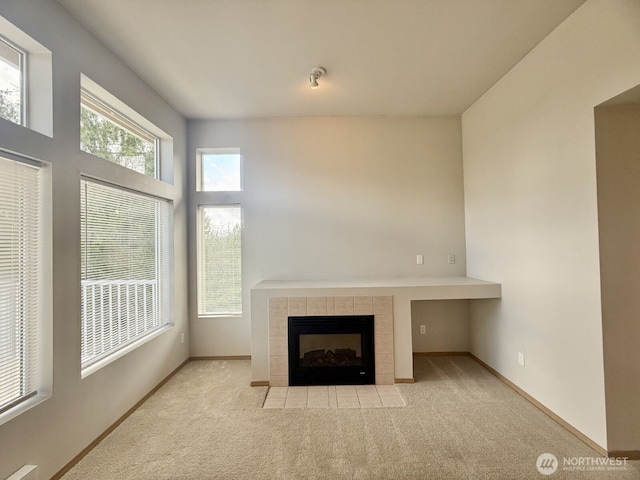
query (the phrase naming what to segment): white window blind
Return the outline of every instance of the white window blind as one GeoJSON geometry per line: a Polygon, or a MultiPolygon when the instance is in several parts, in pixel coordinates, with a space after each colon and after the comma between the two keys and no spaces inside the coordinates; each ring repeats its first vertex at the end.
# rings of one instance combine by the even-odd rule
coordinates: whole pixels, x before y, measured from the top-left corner
{"type": "Polygon", "coordinates": [[[39,273],[41,264],[42,218],[40,204],[40,168],[0,157],[0,414],[37,394],[38,382],[38,347],[37,343],[40,308],[42,297],[39,280],[39,273]]]}
{"type": "Polygon", "coordinates": [[[199,315],[242,315],[241,259],[242,208],[237,205],[217,205],[199,207],[199,250],[198,267],[199,271],[198,294],[199,315]]]}
{"type": "Polygon", "coordinates": [[[170,237],[172,218],[171,202],[85,179],[81,183],[81,229],[82,310],[81,355],[83,368],[87,367],[169,323],[170,237]]]}

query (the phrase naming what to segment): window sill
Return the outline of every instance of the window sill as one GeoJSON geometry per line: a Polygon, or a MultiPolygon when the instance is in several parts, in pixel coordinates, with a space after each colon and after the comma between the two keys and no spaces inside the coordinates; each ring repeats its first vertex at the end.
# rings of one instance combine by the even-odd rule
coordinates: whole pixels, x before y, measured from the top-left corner
{"type": "Polygon", "coordinates": [[[198,315],[197,319],[202,320],[218,319],[235,318],[241,318],[243,317],[242,313],[238,314],[208,314],[198,315]]]}
{"type": "Polygon", "coordinates": [[[106,357],[82,369],[81,374],[81,378],[83,379],[96,372],[102,368],[115,361],[149,341],[159,336],[171,328],[172,328],[172,325],[167,325],[160,328],[132,343],[127,345],[121,349],[106,357]]]}
{"type": "Polygon", "coordinates": [[[17,417],[27,411],[46,401],[53,396],[47,393],[43,393],[34,396],[17,405],[13,408],[1,414],[0,415],[0,425],[2,425],[17,417]]]}

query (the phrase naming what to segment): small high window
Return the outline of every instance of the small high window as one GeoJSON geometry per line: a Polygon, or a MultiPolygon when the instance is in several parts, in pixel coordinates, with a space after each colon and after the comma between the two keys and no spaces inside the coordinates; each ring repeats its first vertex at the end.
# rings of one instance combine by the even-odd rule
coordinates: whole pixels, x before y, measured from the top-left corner
{"type": "Polygon", "coordinates": [[[158,161],[159,139],[155,136],[110,106],[87,91],[82,89],[81,96],[81,150],[146,175],[158,178],[158,161]]]}
{"type": "Polygon", "coordinates": [[[24,74],[25,56],[23,51],[4,38],[0,37],[0,117],[21,125],[25,125],[24,116],[24,74]]]}
{"type": "Polygon", "coordinates": [[[220,148],[218,149],[206,149],[198,150],[198,180],[197,190],[207,192],[236,191],[242,191],[242,159],[239,149],[235,148],[220,148]]]}
{"type": "Polygon", "coordinates": [[[8,121],[50,137],[53,137],[53,94],[52,71],[52,52],[0,15],[0,121],[8,121]]]}

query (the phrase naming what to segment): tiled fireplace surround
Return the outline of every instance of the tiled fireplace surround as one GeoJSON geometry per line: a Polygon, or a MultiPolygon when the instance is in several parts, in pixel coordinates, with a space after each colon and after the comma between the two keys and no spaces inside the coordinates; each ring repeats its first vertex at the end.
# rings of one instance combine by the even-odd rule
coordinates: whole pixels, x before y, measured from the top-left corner
{"type": "Polygon", "coordinates": [[[309,297],[270,297],[268,311],[269,335],[269,385],[275,387],[288,386],[289,382],[288,373],[288,316],[358,315],[374,315],[374,345],[375,359],[376,385],[390,385],[394,383],[394,339],[393,296],[311,296],[309,297]]]}

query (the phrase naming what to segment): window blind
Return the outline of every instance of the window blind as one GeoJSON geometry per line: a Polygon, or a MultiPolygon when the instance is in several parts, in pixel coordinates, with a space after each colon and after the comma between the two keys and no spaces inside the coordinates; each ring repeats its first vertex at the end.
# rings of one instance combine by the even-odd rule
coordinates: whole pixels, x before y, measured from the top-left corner
{"type": "Polygon", "coordinates": [[[40,168],[0,157],[0,414],[37,393],[38,382],[37,353],[38,324],[41,299],[39,276],[41,257],[41,245],[40,168]]]}
{"type": "Polygon", "coordinates": [[[170,236],[172,217],[171,202],[94,181],[83,179],[81,185],[81,355],[83,368],[92,364],[169,323],[169,293],[170,236]]]}
{"type": "Polygon", "coordinates": [[[198,293],[199,315],[242,315],[241,261],[242,208],[237,205],[216,205],[199,207],[199,251],[198,268],[199,272],[198,293]]]}

